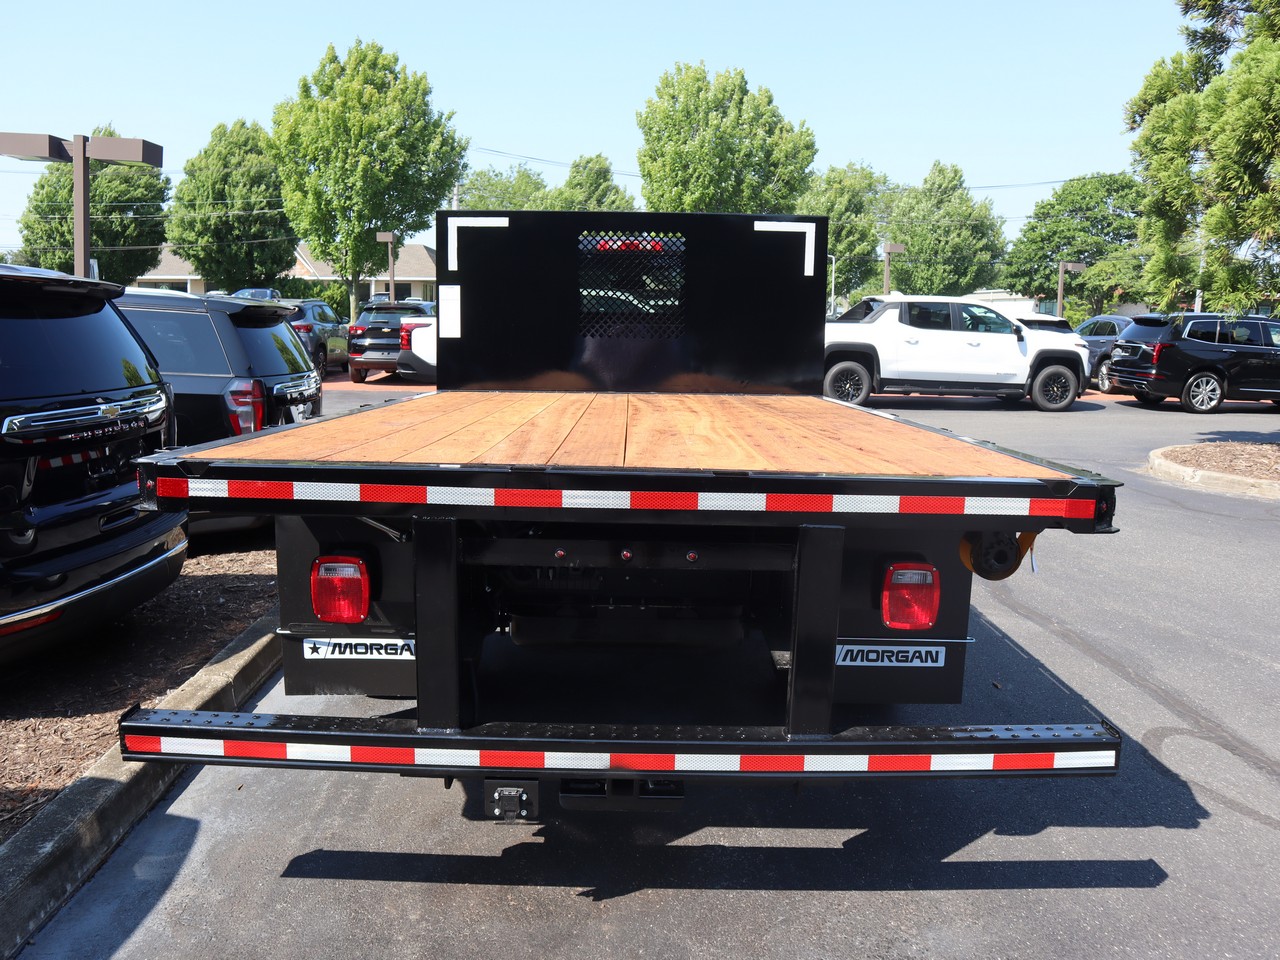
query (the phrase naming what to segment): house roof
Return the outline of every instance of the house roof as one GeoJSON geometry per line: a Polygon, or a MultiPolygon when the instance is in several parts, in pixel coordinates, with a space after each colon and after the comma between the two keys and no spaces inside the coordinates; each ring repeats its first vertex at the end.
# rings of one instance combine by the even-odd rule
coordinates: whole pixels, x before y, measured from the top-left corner
{"type": "MultiPolygon", "coordinates": [[[[424,244],[404,244],[397,257],[395,268],[397,281],[436,281],[436,251],[424,244]]],[[[306,242],[299,242],[295,252],[295,265],[287,275],[317,280],[334,281],[339,279],[336,271],[331,264],[315,258],[306,242]]],[[[159,264],[139,279],[171,280],[195,278],[199,276],[192,265],[178,256],[167,243],[162,249],[159,264]]],[[[376,279],[385,276],[385,270],[381,270],[374,277],[364,279],[376,279]]]]}

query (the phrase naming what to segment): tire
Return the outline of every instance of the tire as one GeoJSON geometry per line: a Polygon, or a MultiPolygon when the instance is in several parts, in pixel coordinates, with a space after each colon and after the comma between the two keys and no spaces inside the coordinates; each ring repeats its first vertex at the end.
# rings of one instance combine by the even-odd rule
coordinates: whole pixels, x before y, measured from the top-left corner
{"type": "Polygon", "coordinates": [[[1078,393],[1079,382],[1076,376],[1068,367],[1058,364],[1050,364],[1039,371],[1032,382],[1031,398],[1038,410],[1049,412],[1057,412],[1064,411],[1072,405],[1078,393]]]}
{"type": "Polygon", "coordinates": [[[312,358],[315,369],[323,376],[326,371],[327,365],[327,351],[322,347],[317,349],[312,358]]]}
{"type": "Polygon", "coordinates": [[[1116,394],[1122,391],[1111,377],[1111,363],[1109,357],[1103,357],[1099,362],[1096,371],[1096,379],[1099,391],[1105,394],[1116,394]]]}
{"type": "Polygon", "coordinates": [[[365,382],[368,373],[367,369],[352,367],[348,371],[351,382],[356,383],[361,383],[365,382]]]}
{"type": "Polygon", "coordinates": [[[865,365],[852,361],[842,361],[832,366],[825,376],[823,388],[825,396],[837,399],[857,405],[864,404],[871,394],[871,377],[865,365]]]}
{"type": "Polygon", "coordinates": [[[1145,406],[1155,407],[1163,403],[1166,397],[1153,395],[1144,391],[1135,391],[1133,395],[1137,401],[1145,406]]]}
{"type": "Polygon", "coordinates": [[[1200,372],[1191,375],[1183,388],[1180,399],[1183,409],[1195,413],[1213,413],[1222,405],[1224,389],[1222,378],[1210,372],[1200,372]]]}

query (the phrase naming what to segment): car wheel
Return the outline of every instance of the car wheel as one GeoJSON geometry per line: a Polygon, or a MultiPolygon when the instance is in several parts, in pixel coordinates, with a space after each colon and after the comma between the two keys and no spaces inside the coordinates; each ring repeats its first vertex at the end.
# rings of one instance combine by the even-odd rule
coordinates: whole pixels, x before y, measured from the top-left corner
{"type": "Polygon", "coordinates": [[[1165,397],[1161,396],[1153,395],[1144,391],[1135,390],[1133,395],[1138,402],[1146,406],[1158,406],[1163,403],[1165,397]]]}
{"type": "Polygon", "coordinates": [[[366,380],[368,372],[366,369],[361,368],[349,367],[349,375],[351,382],[358,383],[362,383],[366,380]]]}
{"type": "Polygon", "coordinates": [[[1099,362],[1096,372],[1096,379],[1099,391],[1105,394],[1115,394],[1120,392],[1120,389],[1112,378],[1111,371],[1111,363],[1109,358],[1104,358],[1099,362]]]}
{"type": "Polygon", "coordinates": [[[317,349],[312,358],[315,369],[323,376],[326,370],[327,364],[327,354],[325,349],[321,347],[317,349]]]}
{"type": "Polygon", "coordinates": [[[857,405],[863,404],[871,394],[871,377],[866,367],[854,361],[843,361],[834,365],[827,373],[824,379],[824,395],[857,405]]]}
{"type": "Polygon", "coordinates": [[[1037,408],[1042,411],[1055,412],[1066,410],[1071,406],[1078,392],[1079,384],[1075,374],[1066,366],[1054,364],[1045,367],[1034,377],[1031,393],[1032,400],[1037,408]]]}
{"type": "Polygon", "coordinates": [[[1185,410],[1196,413],[1213,413],[1220,407],[1223,399],[1223,381],[1214,373],[1202,372],[1191,375],[1188,380],[1181,394],[1181,404],[1185,410]]]}

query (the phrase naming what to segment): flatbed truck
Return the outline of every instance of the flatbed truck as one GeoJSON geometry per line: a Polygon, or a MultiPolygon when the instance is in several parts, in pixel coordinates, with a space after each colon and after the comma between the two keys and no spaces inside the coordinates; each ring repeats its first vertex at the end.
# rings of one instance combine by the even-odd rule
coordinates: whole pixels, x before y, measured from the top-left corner
{"type": "Polygon", "coordinates": [[[125,759],[383,772],[483,783],[486,813],[501,819],[534,819],[551,799],[566,808],[659,808],[678,804],[688,783],[914,777],[1109,775],[1118,771],[1120,733],[1097,715],[1070,724],[963,716],[972,577],[1009,577],[1042,532],[1114,533],[1115,481],[822,397],[824,219],[725,215],[447,212],[438,216],[441,259],[437,391],[229,442],[163,451],[140,460],[140,482],[149,508],[275,516],[285,694],[389,698],[377,717],[131,710],[119,723],[125,759]],[[905,704],[937,704],[938,724],[886,724],[883,711],[905,704]]]}

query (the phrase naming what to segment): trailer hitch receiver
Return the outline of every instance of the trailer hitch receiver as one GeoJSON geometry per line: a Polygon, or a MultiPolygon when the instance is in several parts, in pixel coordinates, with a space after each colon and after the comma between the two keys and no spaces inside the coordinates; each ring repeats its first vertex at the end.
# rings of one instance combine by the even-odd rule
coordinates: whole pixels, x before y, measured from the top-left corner
{"type": "Polygon", "coordinates": [[[537,816],[538,808],[538,781],[527,781],[486,780],[484,792],[486,807],[490,816],[505,822],[512,822],[531,819],[537,816]]]}

